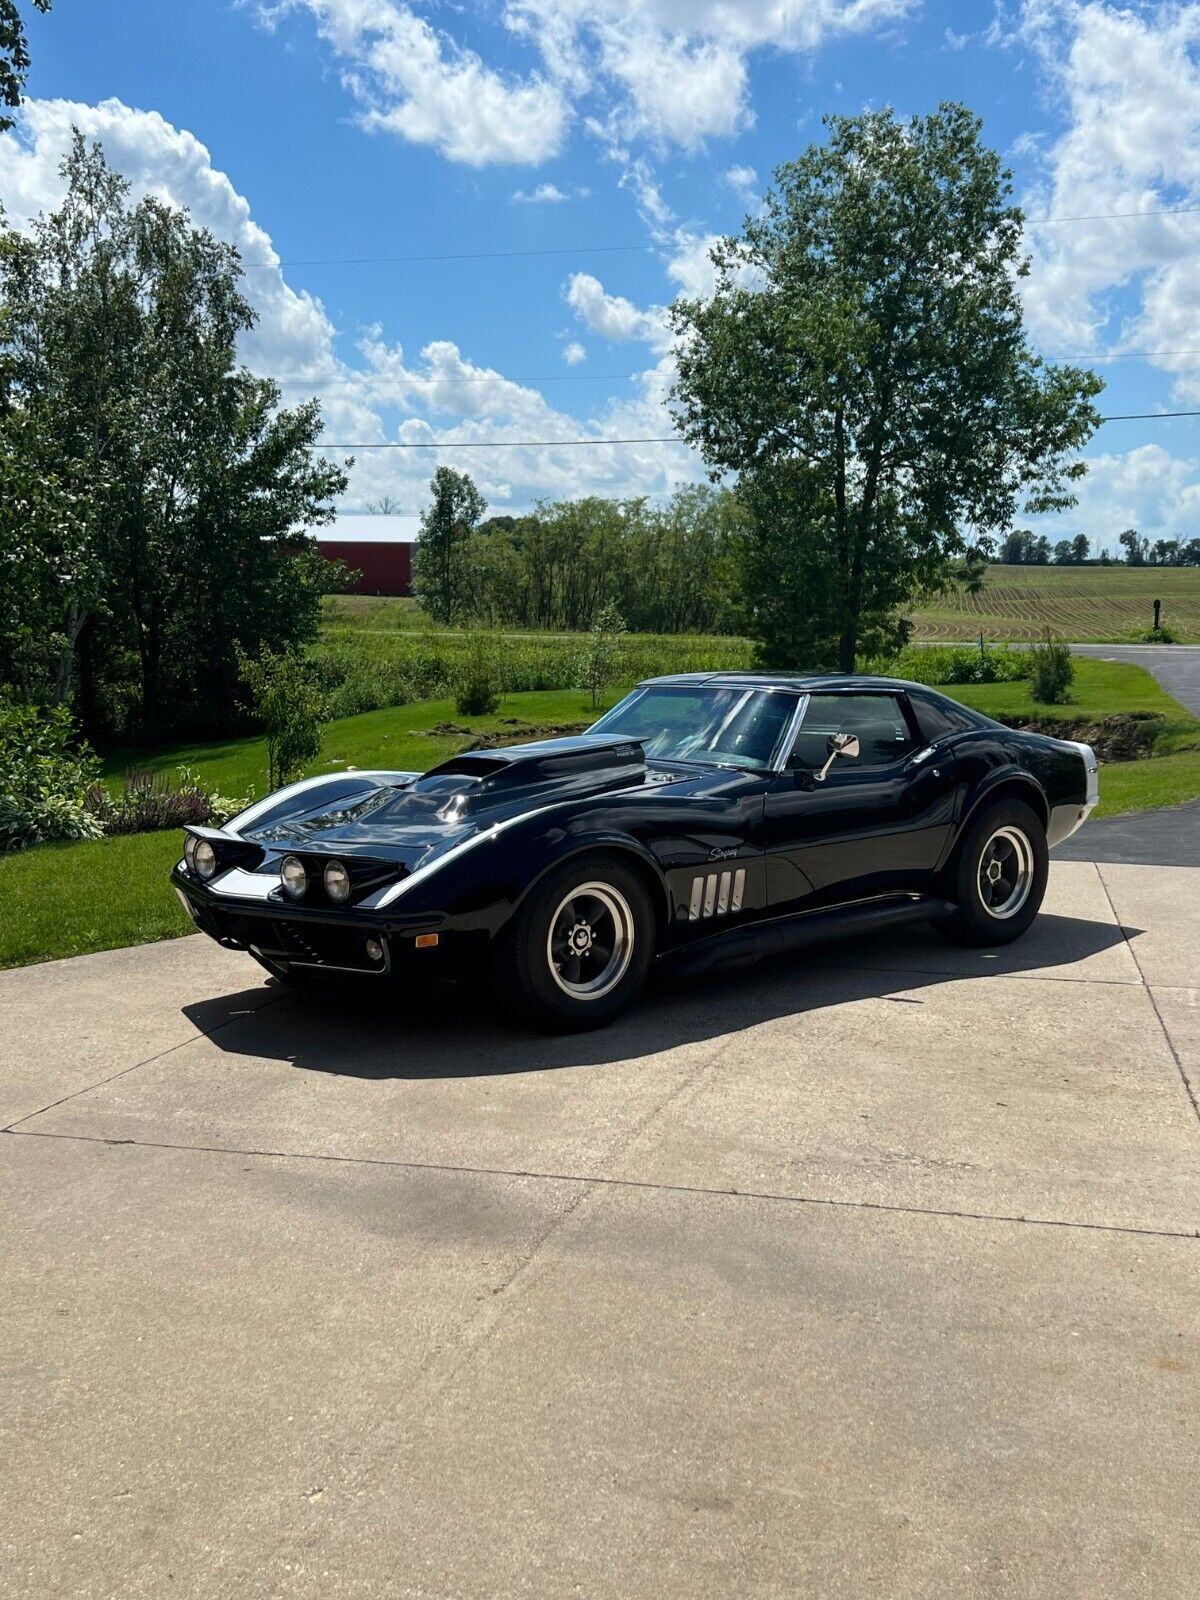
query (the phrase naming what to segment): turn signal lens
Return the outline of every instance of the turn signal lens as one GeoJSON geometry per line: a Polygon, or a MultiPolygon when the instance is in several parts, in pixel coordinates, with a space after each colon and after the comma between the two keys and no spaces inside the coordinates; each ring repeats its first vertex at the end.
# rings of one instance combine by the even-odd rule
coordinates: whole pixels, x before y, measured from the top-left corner
{"type": "Polygon", "coordinates": [[[341,862],[335,861],[325,866],[324,879],[325,889],[329,899],[336,903],[344,903],[349,897],[351,885],[348,871],[341,862]]]}
{"type": "Polygon", "coordinates": [[[280,871],[283,887],[293,898],[300,899],[307,890],[307,874],[303,863],[295,856],[287,856],[282,863],[280,871]]]}
{"type": "Polygon", "coordinates": [[[199,839],[195,843],[192,855],[192,863],[195,871],[203,879],[209,879],[214,875],[217,865],[217,858],[212,846],[207,840],[199,839]]]}

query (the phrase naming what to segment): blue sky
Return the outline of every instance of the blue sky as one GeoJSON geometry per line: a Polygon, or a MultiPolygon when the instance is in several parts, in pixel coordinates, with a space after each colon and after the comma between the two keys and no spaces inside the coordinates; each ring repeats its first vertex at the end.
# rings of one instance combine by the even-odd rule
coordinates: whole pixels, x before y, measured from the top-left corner
{"type": "MultiPolygon", "coordinates": [[[[160,191],[242,249],[260,324],[244,351],[254,368],[286,381],[285,395],[322,394],[331,442],[448,441],[444,449],[360,452],[345,505],[352,510],[385,493],[417,512],[436,461],[469,467],[497,511],[573,493],[662,495],[703,470],[678,444],[572,448],[553,440],[669,435],[663,403],[673,363],[660,309],[682,290],[705,291],[707,241],[755,207],[774,166],[820,135],[821,115],[889,103],[905,114],[960,98],[983,114],[988,139],[1005,153],[1031,217],[1091,218],[1030,225],[1029,327],[1045,353],[1096,360],[1108,383],[1106,413],[1200,408],[1200,212],[1155,213],[1200,203],[1200,3],[1115,6],[1092,0],[951,4],[934,0],[371,0],[56,0],[50,17],[29,17],[34,66],[19,128],[0,140],[0,200],[18,227],[59,197],[56,166],[73,122],[96,136],[137,187],[160,191]],[[503,450],[462,450],[464,441],[505,440],[503,450]]],[[[1113,424],[1099,431],[1079,508],[1046,528],[1056,538],[1081,529],[1108,546],[1131,523],[1154,536],[1200,532],[1200,430],[1189,420],[1113,424]]]]}

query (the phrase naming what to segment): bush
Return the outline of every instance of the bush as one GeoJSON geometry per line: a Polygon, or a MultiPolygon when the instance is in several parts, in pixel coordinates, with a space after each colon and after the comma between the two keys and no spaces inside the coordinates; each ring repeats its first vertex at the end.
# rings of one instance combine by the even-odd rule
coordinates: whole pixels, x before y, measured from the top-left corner
{"type": "Polygon", "coordinates": [[[461,715],[488,716],[498,708],[503,687],[498,656],[491,640],[485,635],[477,633],[469,636],[462,654],[455,680],[455,705],[461,715]]]}
{"type": "Polygon", "coordinates": [[[1019,681],[1029,676],[1031,669],[1031,653],[1006,647],[962,646],[909,646],[898,654],[865,661],[860,665],[860,671],[899,678],[934,686],[1019,681]]]}
{"type": "Polygon", "coordinates": [[[95,783],[88,790],[85,803],[88,812],[99,824],[105,835],[129,835],[191,825],[221,826],[249,803],[248,797],[233,798],[206,792],[190,769],[180,767],[177,777],[146,771],[136,771],[126,774],[119,794],[114,798],[102,784],[95,783]]]}
{"type": "Polygon", "coordinates": [[[100,827],[85,811],[85,794],[98,773],[98,761],[86,745],[77,741],[71,717],[65,706],[46,710],[19,705],[6,698],[0,700],[0,854],[55,840],[75,840],[99,837],[100,827]]]}
{"type": "Polygon", "coordinates": [[[1152,627],[1142,630],[1136,630],[1129,635],[1129,642],[1155,644],[1175,644],[1179,642],[1179,637],[1175,630],[1165,623],[1156,628],[1152,627]]]}
{"type": "Polygon", "coordinates": [[[1031,699],[1043,704],[1061,704],[1069,698],[1068,691],[1074,677],[1074,666],[1068,646],[1047,631],[1044,640],[1028,653],[1031,659],[1030,684],[1031,699]]]}

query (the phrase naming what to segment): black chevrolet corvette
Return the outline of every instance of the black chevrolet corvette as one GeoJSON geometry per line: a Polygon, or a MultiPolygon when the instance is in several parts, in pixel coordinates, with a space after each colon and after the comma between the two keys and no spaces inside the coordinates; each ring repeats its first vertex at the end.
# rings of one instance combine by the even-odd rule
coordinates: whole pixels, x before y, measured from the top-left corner
{"type": "Polygon", "coordinates": [[[247,951],[281,980],[307,983],[316,970],[408,977],[489,975],[506,996],[543,1022],[565,1029],[606,1023],[636,997],[657,958],[694,970],[735,964],[853,932],[929,919],[969,944],[999,945],[1019,937],[1035,918],[1045,891],[1049,848],[1075,831],[1098,801],[1097,762],[1089,746],[1009,729],[923,686],[878,678],[706,673],[645,681],[582,736],[461,754],[426,773],[349,771],[296,783],[249,807],[223,829],[191,827],[172,879],[195,925],[225,946],[247,951]]]}

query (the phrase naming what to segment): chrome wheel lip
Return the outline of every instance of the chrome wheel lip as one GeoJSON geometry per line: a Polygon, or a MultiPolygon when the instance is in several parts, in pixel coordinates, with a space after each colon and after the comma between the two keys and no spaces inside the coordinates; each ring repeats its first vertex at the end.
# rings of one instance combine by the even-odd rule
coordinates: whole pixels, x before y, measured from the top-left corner
{"type": "Polygon", "coordinates": [[[1035,857],[1031,841],[1022,830],[1012,825],[1004,825],[994,831],[985,844],[980,854],[976,886],[980,901],[987,915],[997,920],[1008,920],[1019,913],[1029,899],[1035,875],[1035,857]],[[1011,891],[998,905],[990,903],[985,892],[985,881],[1005,881],[1005,874],[989,879],[989,869],[1001,859],[997,845],[1004,847],[1003,854],[1007,857],[1011,851],[1011,864],[1014,870],[1011,891]]]}
{"type": "MultiPolygon", "coordinates": [[[[630,966],[635,945],[635,926],[633,912],[627,900],[612,884],[592,880],[576,886],[563,897],[550,919],[546,941],[547,968],[559,989],[573,1000],[592,1003],[609,994],[622,980],[630,966]],[[600,971],[586,982],[573,982],[564,976],[555,959],[553,948],[557,929],[569,907],[586,897],[600,902],[605,918],[611,922],[613,933],[613,948],[608,960],[600,971]]],[[[573,918],[568,935],[578,926],[577,918],[573,918]]]]}

